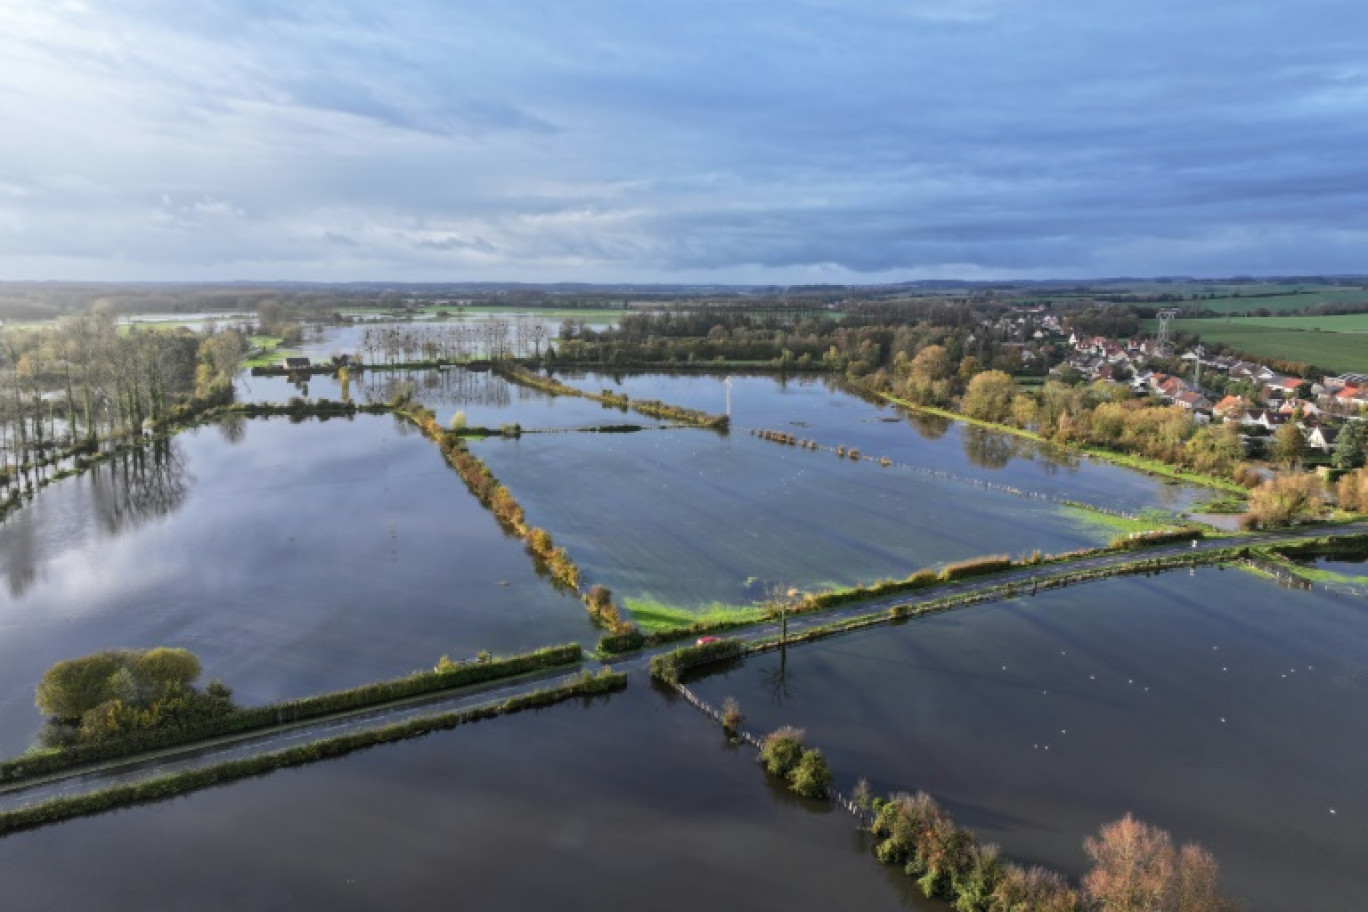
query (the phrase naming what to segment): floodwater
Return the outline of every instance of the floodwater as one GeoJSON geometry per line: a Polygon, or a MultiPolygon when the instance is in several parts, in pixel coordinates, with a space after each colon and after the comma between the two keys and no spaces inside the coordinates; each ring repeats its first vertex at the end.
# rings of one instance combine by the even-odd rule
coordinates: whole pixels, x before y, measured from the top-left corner
{"type": "Polygon", "coordinates": [[[560,376],[565,383],[595,392],[605,389],[715,413],[724,413],[730,400],[733,435],[755,428],[782,431],[829,446],[857,447],[866,457],[885,457],[899,464],[1023,489],[1112,509],[1135,512],[1151,509],[1181,512],[1203,493],[1199,488],[1173,483],[1006,434],[877,403],[834,389],[825,378],[802,375],[791,378],[732,375],[729,401],[725,375],[699,374],[589,374],[560,376]]]}
{"type": "Polygon", "coordinates": [[[256,703],[355,685],[432,666],[443,653],[461,659],[484,649],[503,654],[565,641],[593,642],[597,635],[576,597],[558,593],[537,573],[521,542],[507,537],[443,460],[436,447],[388,416],[358,416],[352,421],[241,420],[180,435],[160,458],[121,462],[49,487],[0,526],[0,753],[25,749],[43,721],[33,705],[33,688],[50,664],[108,647],[184,646],[202,658],[206,679],[217,677],[235,689],[239,702],[256,703]]]}
{"type": "Polygon", "coordinates": [[[956,485],[910,472],[772,444],[752,437],[690,429],[618,435],[525,436],[519,440],[489,439],[471,445],[526,509],[529,522],[547,528],[579,564],[586,580],[607,585],[621,597],[649,599],[688,609],[716,602],[735,604],[761,599],[772,584],[812,590],[905,575],[932,564],[1000,552],[1058,552],[1105,543],[1113,532],[1079,522],[1055,505],[967,485],[956,485]]]}
{"type": "Polygon", "coordinates": [[[163,909],[169,910],[450,908],[595,910],[645,908],[666,912],[729,908],[765,910],[932,910],[946,907],[921,900],[910,883],[879,868],[848,815],[786,795],[767,782],[751,751],[727,747],[718,728],[682,701],[670,703],[637,679],[629,690],[587,706],[576,703],[490,721],[176,799],[0,839],[0,875],[7,907],[30,910],[163,909]]]}
{"type": "Polygon", "coordinates": [[[499,427],[505,424],[518,424],[527,429],[569,429],[628,423],[644,425],[658,422],[578,397],[554,395],[512,383],[489,371],[470,371],[456,367],[445,370],[399,371],[370,370],[354,374],[345,385],[332,375],[317,375],[296,381],[283,376],[239,377],[236,384],[238,402],[284,403],[297,396],[306,400],[353,401],[359,403],[388,403],[399,393],[410,393],[416,401],[434,410],[440,423],[446,427],[457,412],[464,413],[468,427],[499,427]]]}
{"type": "Polygon", "coordinates": [[[1014,858],[1079,875],[1086,867],[1082,838],[1127,812],[1210,849],[1223,867],[1223,884],[1253,912],[1361,909],[1368,844],[1368,786],[1362,774],[1368,746],[1368,600],[1319,592],[1288,591],[1241,571],[1211,569],[1085,585],[879,628],[761,657],[690,683],[695,692],[717,705],[729,694],[738,698],[751,731],[765,732],[786,723],[804,727],[842,777],[867,776],[877,792],[925,789],[944,803],[955,819],[1014,858]]]}

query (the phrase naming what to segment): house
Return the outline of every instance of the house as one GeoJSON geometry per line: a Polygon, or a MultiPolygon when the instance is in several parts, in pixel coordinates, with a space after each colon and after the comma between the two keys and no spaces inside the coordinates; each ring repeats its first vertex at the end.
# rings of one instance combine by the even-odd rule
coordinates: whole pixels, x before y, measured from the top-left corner
{"type": "Polygon", "coordinates": [[[1305,436],[1309,447],[1326,452],[1332,451],[1338,434],[1338,430],[1322,425],[1318,425],[1308,430],[1305,436]]]}
{"type": "Polygon", "coordinates": [[[288,357],[284,359],[284,368],[289,371],[306,370],[310,368],[310,359],[306,357],[288,357]]]}
{"type": "Polygon", "coordinates": [[[1266,382],[1263,389],[1265,399],[1290,399],[1295,397],[1297,391],[1305,381],[1295,377],[1277,377],[1266,382]]]}
{"type": "Polygon", "coordinates": [[[1288,422],[1290,416],[1282,414],[1275,410],[1269,409],[1266,409],[1257,411],[1257,416],[1253,422],[1271,431],[1275,430],[1288,422]]]}
{"type": "Polygon", "coordinates": [[[1242,396],[1227,395],[1212,407],[1212,411],[1215,416],[1225,419],[1239,416],[1248,408],[1249,404],[1242,396]]]}
{"type": "Polygon", "coordinates": [[[1358,388],[1368,387],[1368,376],[1361,374],[1348,373],[1337,376],[1326,377],[1324,382],[1327,392],[1336,393],[1349,387],[1358,388]]]}
{"type": "Polygon", "coordinates": [[[1360,405],[1368,404],[1368,385],[1363,386],[1347,386],[1340,390],[1335,396],[1336,401],[1341,404],[1360,405]]]}
{"type": "Polygon", "coordinates": [[[1183,390],[1173,396],[1174,403],[1185,410],[1207,412],[1212,409],[1212,403],[1199,393],[1189,390],[1183,390]]]}

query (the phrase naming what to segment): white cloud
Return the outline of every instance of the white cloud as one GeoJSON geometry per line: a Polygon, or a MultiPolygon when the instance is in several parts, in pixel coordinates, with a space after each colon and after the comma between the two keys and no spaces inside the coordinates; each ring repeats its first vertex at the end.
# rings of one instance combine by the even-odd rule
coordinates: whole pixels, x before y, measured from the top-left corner
{"type": "MultiPolygon", "coordinates": [[[[0,145],[0,278],[501,278],[661,277],[710,274],[900,276],[1010,272],[1258,271],[1276,229],[1319,238],[1363,229],[1364,68],[1352,35],[1368,11],[1325,16],[1328,0],[1194,7],[1174,0],[1095,9],[1057,0],[859,0],[853,3],[696,0],[665,6],[594,0],[568,7],[539,0],[513,5],[276,4],[239,0],[190,5],[153,0],[117,5],[10,0],[0,11],[0,134],[20,140],[0,145]]],[[[1280,246],[1279,269],[1320,271],[1342,261],[1342,244],[1280,246]]]]}

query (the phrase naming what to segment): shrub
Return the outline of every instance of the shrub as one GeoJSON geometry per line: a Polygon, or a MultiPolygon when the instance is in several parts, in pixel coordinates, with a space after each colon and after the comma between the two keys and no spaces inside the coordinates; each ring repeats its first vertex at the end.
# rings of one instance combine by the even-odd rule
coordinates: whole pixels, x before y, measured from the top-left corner
{"type": "Polygon", "coordinates": [[[805,735],[803,730],[785,726],[767,735],[762,743],[760,758],[770,775],[787,779],[798,766],[804,753],[803,742],[805,735]]]}
{"type": "Polygon", "coordinates": [[[1108,547],[1118,550],[1135,550],[1147,547],[1177,542],[1201,539],[1204,535],[1200,530],[1190,529],[1178,529],[1176,530],[1162,530],[1118,536],[1111,540],[1108,547]]]}
{"type": "Polygon", "coordinates": [[[606,634],[600,638],[598,646],[600,652],[608,654],[614,654],[626,652],[641,648],[645,644],[646,638],[637,627],[633,626],[629,630],[619,633],[612,633],[606,634]]]}
{"type": "Polygon", "coordinates": [[[988,556],[950,564],[944,567],[939,574],[941,580],[948,582],[1003,571],[1011,568],[1012,564],[1010,557],[1003,555],[988,556]]]}
{"type": "Polygon", "coordinates": [[[731,736],[737,735],[744,718],[738,702],[734,697],[729,696],[724,700],[722,712],[722,724],[725,732],[731,736]]]}
{"type": "Polygon", "coordinates": [[[791,789],[804,797],[815,799],[827,798],[832,780],[832,774],[829,766],[820,750],[812,749],[803,751],[795,768],[789,773],[788,778],[791,789]]]}

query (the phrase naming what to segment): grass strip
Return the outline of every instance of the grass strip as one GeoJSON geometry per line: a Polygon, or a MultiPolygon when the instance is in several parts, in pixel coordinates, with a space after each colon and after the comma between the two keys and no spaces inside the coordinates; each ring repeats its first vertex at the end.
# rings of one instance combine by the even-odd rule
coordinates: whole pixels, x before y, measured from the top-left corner
{"type": "Polygon", "coordinates": [[[113,787],[81,795],[53,799],[16,810],[0,812],[0,835],[39,827],[122,807],[162,800],[212,786],[261,775],[277,770],[344,756],[361,749],[418,737],[435,731],[455,728],[459,725],[546,706],[577,697],[587,697],[619,691],[626,687],[626,674],[606,671],[596,674],[585,672],[561,686],[537,690],[491,705],[412,719],[370,730],[346,734],[279,751],[162,776],[142,782],[113,787]]]}

